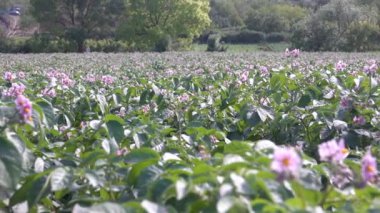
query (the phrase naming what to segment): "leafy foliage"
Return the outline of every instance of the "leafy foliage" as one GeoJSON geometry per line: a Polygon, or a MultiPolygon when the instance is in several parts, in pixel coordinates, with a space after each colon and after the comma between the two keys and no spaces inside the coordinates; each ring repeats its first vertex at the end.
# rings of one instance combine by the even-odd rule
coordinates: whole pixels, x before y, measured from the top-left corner
{"type": "MultiPolygon", "coordinates": [[[[94,212],[236,212],[252,211],[265,212],[351,211],[355,212],[378,211],[377,200],[380,195],[378,178],[366,183],[362,176],[361,158],[371,145],[372,156],[380,157],[378,144],[380,140],[379,93],[379,70],[370,59],[378,57],[375,53],[361,54],[316,54],[304,53],[293,55],[263,53],[255,54],[200,53],[90,54],[2,55],[1,103],[0,112],[0,207],[1,211],[94,212]],[[293,179],[279,179],[272,167],[274,151],[284,147],[292,147],[302,166],[293,179]],[[326,162],[317,154],[318,145],[333,138],[343,138],[350,152],[348,158],[336,165],[326,162]],[[20,121],[19,111],[14,102],[14,92],[21,92],[32,101],[33,110],[31,122],[20,121]]],[[[377,171],[375,167],[368,167],[370,172],[377,171]]]]}

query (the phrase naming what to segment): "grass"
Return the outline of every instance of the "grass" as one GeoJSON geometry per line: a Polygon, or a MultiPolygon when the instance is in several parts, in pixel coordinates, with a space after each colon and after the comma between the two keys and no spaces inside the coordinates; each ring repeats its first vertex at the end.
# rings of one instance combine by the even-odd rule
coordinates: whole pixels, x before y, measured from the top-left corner
{"type": "MultiPolygon", "coordinates": [[[[290,44],[285,42],[280,42],[282,43],[270,43],[250,44],[226,44],[224,45],[228,47],[227,52],[247,52],[266,51],[281,52],[283,51],[290,46],[290,44]]],[[[206,51],[207,47],[207,44],[194,44],[193,43],[192,50],[196,52],[201,52],[206,51]]]]}

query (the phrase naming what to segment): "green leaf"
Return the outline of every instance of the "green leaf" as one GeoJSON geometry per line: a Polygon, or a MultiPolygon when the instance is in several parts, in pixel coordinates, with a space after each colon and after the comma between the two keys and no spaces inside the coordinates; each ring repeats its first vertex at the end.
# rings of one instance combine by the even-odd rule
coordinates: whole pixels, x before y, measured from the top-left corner
{"type": "Polygon", "coordinates": [[[242,141],[235,141],[229,144],[224,145],[224,153],[227,154],[244,154],[244,153],[252,150],[251,146],[247,143],[242,141]]]}
{"type": "Polygon", "coordinates": [[[316,190],[312,190],[302,186],[300,183],[294,181],[291,183],[292,189],[293,189],[296,196],[297,197],[303,200],[307,203],[314,206],[315,205],[317,205],[320,201],[322,197],[322,196],[321,192],[316,190]]]}
{"type": "Polygon", "coordinates": [[[44,114],[44,116],[43,120],[46,125],[51,128],[52,127],[56,124],[55,114],[54,111],[53,107],[51,103],[44,99],[41,99],[34,102],[39,105],[42,109],[44,114]]]}
{"type": "Polygon", "coordinates": [[[106,99],[104,95],[98,95],[100,94],[96,95],[96,99],[98,102],[99,107],[103,115],[104,113],[105,115],[107,108],[108,110],[108,105],[106,99]]]}
{"type": "Polygon", "coordinates": [[[159,160],[160,156],[158,153],[151,149],[147,148],[142,148],[138,149],[135,149],[128,153],[124,158],[127,163],[137,163],[149,160],[159,160]]]}
{"type": "Polygon", "coordinates": [[[8,140],[2,137],[0,137],[0,189],[15,189],[20,178],[20,177],[22,170],[22,165],[23,159],[21,154],[16,146],[8,140]]]}
{"type": "Polygon", "coordinates": [[[114,203],[108,202],[104,202],[106,203],[99,204],[89,207],[82,207],[78,204],[75,205],[73,209],[72,213],[85,213],[89,212],[106,213],[124,213],[129,212],[124,206],[114,203]]]}
{"type": "Polygon", "coordinates": [[[310,95],[306,94],[302,96],[299,101],[298,104],[299,107],[304,107],[308,106],[311,102],[311,98],[310,95]]]}
{"type": "Polygon", "coordinates": [[[65,189],[70,188],[72,182],[73,176],[73,175],[72,171],[68,168],[57,168],[50,174],[51,178],[50,176],[51,189],[53,192],[58,191],[65,189]]]}
{"type": "Polygon", "coordinates": [[[261,108],[257,108],[257,112],[261,120],[261,121],[265,122],[268,118],[272,120],[274,119],[274,115],[273,117],[272,113],[265,109],[261,108]]]}
{"type": "Polygon", "coordinates": [[[110,136],[111,137],[115,138],[115,140],[119,143],[125,138],[123,126],[121,125],[119,121],[114,120],[110,120],[106,122],[106,127],[107,125],[108,132],[110,136]]]}
{"type": "Polygon", "coordinates": [[[46,177],[46,175],[50,172],[46,171],[45,172],[32,175],[26,178],[23,184],[13,195],[10,200],[10,206],[14,206],[14,205],[22,202],[27,201],[29,206],[30,207],[34,206],[39,200],[46,196],[50,191],[50,186],[49,181],[46,177]]]}

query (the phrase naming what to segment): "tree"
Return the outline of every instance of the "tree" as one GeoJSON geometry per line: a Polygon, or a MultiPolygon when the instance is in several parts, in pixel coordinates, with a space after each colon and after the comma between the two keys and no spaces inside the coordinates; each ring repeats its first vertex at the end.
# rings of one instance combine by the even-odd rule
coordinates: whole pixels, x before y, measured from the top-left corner
{"type": "Polygon", "coordinates": [[[306,11],[299,6],[287,4],[270,4],[272,5],[263,6],[259,8],[252,9],[247,18],[245,22],[248,28],[249,29],[268,33],[275,32],[289,32],[296,23],[301,20],[306,16],[306,11]]]}
{"type": "Polygon", "coordinates": [[[295,47],[302,48],[306,50],[329,51],[343,50],[346,51],[360,51],[371,50],[378,45],[376,45],[378,38],[379,28],[372,16],[368,16],[368,10],[364,7],[356,4],[357,2],[350,0],[330,0],[332,1],[322,7],[302,23],[304,24],[299,24],[298,27],[293,34],[292,42],[295,47]]]}
{"type": "Polygon", "coordinates": [[[157,42],[166,37],[169,36],[176,42],[185,45],[191,43],[194,37],[199,36],[201,32],[209,26],[211,21],[208,15],[210,9],[209,4],[209,0],[130,0],[127,6],[127,20],[123,26],[118,30],[118,38],[124,39],[136,44],[139,49],[147,49],[151,51],[157,42]]]}
{"type": "Polygon", "coordinates": [[[98,37],[103,32],[112,33],[113,29],[124,12],[125,8],[123,0],[63,0],[59,1],[53,0],[30,0],[31,6],[31,13],[39,23],[42,31],[48,32],[53,34],[70,40],[76,43],[79,51],[80,52],[84,51],[84,42],[86,38],[98,37]]]}

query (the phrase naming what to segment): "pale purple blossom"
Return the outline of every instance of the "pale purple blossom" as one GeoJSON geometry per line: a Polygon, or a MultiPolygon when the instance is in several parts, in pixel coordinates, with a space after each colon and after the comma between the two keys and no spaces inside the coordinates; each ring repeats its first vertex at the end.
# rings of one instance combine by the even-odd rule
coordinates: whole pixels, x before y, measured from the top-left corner
{"type": "Polygon", "coordinates": [[[6,97],[16,97],[23,94],[26,88],[22,83],[18,84],[19,83],[12,83],[12,86],[11,87],[7,89],[2,92],[2,95],[6,97]]]}
{"type": "Polygon", "coordinates": [[[40,93],[44,96],[53,98],[56,97],[56,92],[54,88],[46,88],[40,93]]]}
{"type": "Polygon", "coordinates": [[[340,107],[344,108],[342,109],[347,109],[351,107],[351,101],[349,97],[343,97],[340,102],[340,107]]]}
{"type": "Polygon", "coordinates": [[[378,66],[375,60],[370,60],[368,64],[364,66],[364,72],[368,74],[373,74],[377,72],[378,68],[378,66]]]}
{"type": "Polygon", "coordinates": [[[339,72],[344,71],[346,69],[347,65],[346,63],[345,63],[341,60],[339,61],[335,64],[335,70],[339,72]]]}
{"type": "Polygon", "coordinates": [[[18,78],[23,79],[27,76],[26,75],[23,71],[19,71],[17,74],[18,78]]]}
{"type": "Polygon", "coordinates": [[[64,89],[67,89],[73,86],[74,85],[74,81],[67,76],[63,76],[65,77],[61,78],[61,84],[64,89]]]}
{"type": "Polygon", "coordinates": [[[26,123],[32,121],[32,104],[29,99],[22,95],[19,95],[16,99],[15,101],[16,107],[20,116],[21,117],[23,122],[26,123]]]}
{"type": "Polygon", "coordinates": [[[84,80],[90,83],[93,83],[97,81],[95,80],[97,80],[95,75],[91,74],[88,74],[85,78],[84,80]]]}
{"type": "Polygon", "coordinates": [[[361,171],[364,182],[370,182],[374,180],[378,173],[377,166],[376,158],[375,158],[371,155],[370,151],[366,151],[368,152],[363,156],[361,164],[361,171]]]}
{"type": "Polygon", "coordinates": [[[318,151],[320,158],[321,161],[324,161],[334,163],[340,163],[348,156],[349,152],[349,150],[345,147],[345,143],[343,139],[341,139],[338,141],[334,139],[329,141],[328,141],[319,145],[318,147],[318,151]]]}
{"type": "Polygon", "coordinates": [[[365,124],[366,123],[366,119],[362,116],[354,116],[353,121],[354,124],[361,126],[365,124]]]}
{"type": "Polygon", "coordinates": [[[249,76],[249,72],[246,70],[247,71],[243,71],[240,75],[240,78],[239,78],[242,83],[246,82],[247,81],[249,76]]]}
{"type": "Polygon", "coordinates": [[[288,57],[299,57],[300,53],[300,50],[298,49],[294,49],[290,51],[287,47],[285,51],[285,56],[288,57]]]}
{"type": "Polygon", "coordinates": [[[8,71],[4,73],[4,80],[9,81],[11,81],[15,79],[15,75],[11,72],[8,71]]]}
{"type": "Polygon", "coordinates": [[[259,71],[260,69],[261,75],[266,76],[269,74],[269,71],[267,67],[265,66],[260,66],[259,71]]]}
{"type": "Polygon", "coordinates": [[[106,85],[110,85],[114,83],[114,77],[109,75],[103,75],[101,78],[101,82],[106,85]]]}
{"type": "Polygon", "coordinates": [[[186,102],[188,102],[190,100],[190,96],[189,95],[185,93],[186,94],[181,94],[183,95],[179,96],[179,101],[183,103],[186,102]]]}
{"type": "Polygon", "coordinates": [[[147,105],[143,105],[142,108],[143,113],[145,113],[145,114],[149,112],[150,110],[150,105],[146,104],[147,105]]]}
{"type": "Polygon", "coordinates": [[[277,174],[280,180],[296,177],[297,177],[302,165],[302,160],[298,154],[294,149],[290,148],[277,148],[276,150],[275,148],[273,159],[271,165],[271,170],[277,174]]]}

